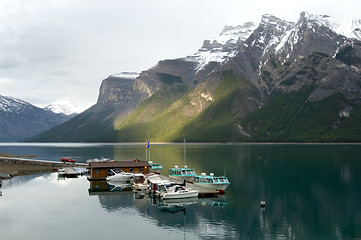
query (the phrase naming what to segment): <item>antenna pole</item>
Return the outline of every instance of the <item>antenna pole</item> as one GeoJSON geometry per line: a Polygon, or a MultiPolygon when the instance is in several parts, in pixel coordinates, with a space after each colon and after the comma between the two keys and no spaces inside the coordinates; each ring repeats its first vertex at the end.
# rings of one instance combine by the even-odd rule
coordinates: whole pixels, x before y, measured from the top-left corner
{"type": "Polygon", "coordinates": [[[185,141],[185,137],[184,139],[184,166],[186,166],[186,154],[185,141]]]}

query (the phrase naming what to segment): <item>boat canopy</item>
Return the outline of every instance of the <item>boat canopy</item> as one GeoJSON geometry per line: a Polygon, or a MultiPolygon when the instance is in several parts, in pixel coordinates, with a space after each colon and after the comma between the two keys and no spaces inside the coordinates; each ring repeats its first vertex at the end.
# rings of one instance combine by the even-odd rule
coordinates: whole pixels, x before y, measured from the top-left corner
{"type": "Polygon", "coordinates": [[[196,176],[196,174],[194,170],[195,169],[187,168],[180,168],[176,167],[174,168],[170,168],[169,171],[169,175],[176,176],[196,176]]]}

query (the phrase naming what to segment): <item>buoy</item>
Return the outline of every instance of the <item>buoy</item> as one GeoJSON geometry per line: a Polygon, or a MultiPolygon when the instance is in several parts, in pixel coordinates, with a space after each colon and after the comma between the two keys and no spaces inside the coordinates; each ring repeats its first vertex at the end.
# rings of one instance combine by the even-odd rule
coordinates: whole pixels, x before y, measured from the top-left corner
{"type": "Polygon", "coordinates": [[[261,207],[265,207],[266,203],[265,201],[261,201],[260,204],[261,207]]]}

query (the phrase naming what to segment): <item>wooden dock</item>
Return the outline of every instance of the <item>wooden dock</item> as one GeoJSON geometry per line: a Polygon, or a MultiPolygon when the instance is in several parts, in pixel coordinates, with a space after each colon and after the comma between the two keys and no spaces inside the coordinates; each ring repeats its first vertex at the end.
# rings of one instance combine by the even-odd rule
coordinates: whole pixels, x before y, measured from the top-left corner
{"type": "Polygon", "coordinates": [[[78,177],[79,173],[76,171],[71,167],[66,167],[64,168],[65,172],[65,177],[70,178],[74,178],[78,177]]]}

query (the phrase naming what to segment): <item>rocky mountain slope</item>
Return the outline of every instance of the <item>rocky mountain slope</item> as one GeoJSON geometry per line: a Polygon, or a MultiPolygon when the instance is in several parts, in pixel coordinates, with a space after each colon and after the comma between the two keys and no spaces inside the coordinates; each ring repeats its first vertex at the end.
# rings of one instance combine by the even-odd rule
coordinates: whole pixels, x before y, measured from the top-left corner
{"type": "Polygon", "coordinates": [[[302,12],[297,23],[289,22],[270,15],[264,15],[259,24],[249,23],[235,27],[226,26],[218,38],[204,41],[203,46],[193,55],[177,59],[160,61],[156,66],[139,74],[122,74],[104,79],[97,104],[69,122],[61,125],[32,139],[38,141],[178,141],[185,137],[190,141],[290,141],[301,142],[360,141],[360,123],[361,77],[360,73],[361,57],[361,20],[341,21],[328,16],[317,16],[302,12]],[[77,134],[69,134],[75,130],[77,134]]]}
{"type": "Polygon", "coordinates": [[[35,135],[39,133],[49,129],[66,121],[70,119],[70,117],[63,114],[57,114],[51,111],[47,111],[43,109],[34,106],[29,103],[15,98],[2,96],[0,94],[0,141],[5,142],[20,141],[35,135]]]}

